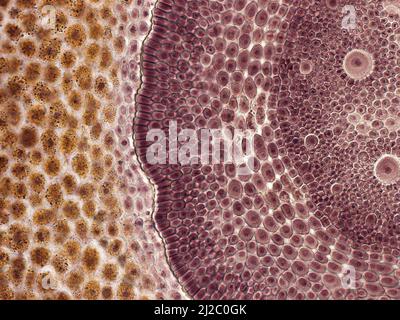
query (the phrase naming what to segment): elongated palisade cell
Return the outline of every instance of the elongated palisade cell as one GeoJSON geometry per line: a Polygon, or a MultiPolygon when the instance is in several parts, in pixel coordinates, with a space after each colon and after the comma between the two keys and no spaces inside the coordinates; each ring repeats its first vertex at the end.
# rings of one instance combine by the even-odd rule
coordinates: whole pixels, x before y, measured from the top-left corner
{"type": "MultiPolygon", "coordinates": [[[[145,173],[155,185],[156,197],[154,220],[165,244],[167,259],[176,278],[190,296],[196,299],[399,299],[399,245],[400,227],[399,222],[398,143],[399,65],[398,16],[394,10],[388,10],[387,1],[239,0],[159,0],[155,5],[150,33],[144,44],[141,64],[142,82],[135,100],[134,138],[139,159],[145,173]],[[196,132],[191,137],[200,136],[200,129],[220,129],[226,132],[246,131],[246,138],[254,143],[251,171],[243,174],[237,164],[226,161],[212,162],[207,156],[199,162],[197,155],[183,165],[181,150],[186,141],[170,133],[196,132]],[[160,151],[154,160],[154,149],[160,151]]],[[[222,148],[217,154],[225,154],[228,149],[222,148]]]]}

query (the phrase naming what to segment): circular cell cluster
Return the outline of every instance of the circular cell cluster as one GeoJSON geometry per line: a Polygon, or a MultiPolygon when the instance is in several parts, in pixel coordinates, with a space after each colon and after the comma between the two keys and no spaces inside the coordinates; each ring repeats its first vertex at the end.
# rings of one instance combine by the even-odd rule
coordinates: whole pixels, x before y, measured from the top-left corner
{"type": "Polygon", "coordinates": [[[149,26],[151,1],[60,1],[56,0],[32,1],[12,0],[0,2],[0,295],[0,299],[118,299],[179,298],[184,296],[175,281],[163,255],[162,243],[152,223],[149,213],[152,207],[152,190],[137,161],[131,138],[132,92],[125,89],[126,83],[139,78],[139,69],[133,65],[128,80],[123,71],[124,59],[138,54],[139,46],[149,26]],[[141,31],[139,36],[133,31],[136,27],[141,31]]]}
{"type": "Polygon", "coordinates": [[[386,11],[382,1],[305,1],[228,0],[220,1],[198,0],[159,0],[155,6],[151,31],[145,42],[141,61],[142,83],[135,101],[134,137],[138,155],[144,171],[155,185],[157,195],[154,219],[165,244],[166,254],[174,274],[190,296],[197,299],[331,299],[400,298],[399,279],[400,233],[399,224],[398,143],[399,65],[398,22],[386,11]],[[176,122],[178,133],[188,129],[205,129],[246,130],[254,145],[253,167],[247,174],[240,173],[239,167],[226,161],[177,164],[174,160],[182,141],[176,142],[169,134],[172,119],[176,122]],[[161,130],[165,135],[167,162],[154,163],[148,156],[152,143],[147,139],[152,129],[161,130]],[[357,16],[355,29],[342,28],[342,8],[351,5],[357,16]]]}
{"type": "Polygon", "coordinates": [[[374,67],[374,61],[370,53],[366,52],[365,50],[354,49],[347,53],[343,61],[343,68],[346,72],[347,76],[354,80],[362,80],[370,76],[373,71],[374,67]]]}
{"type": "Polygon", "coordinates": [[[384,155],[376,161],[374,168],[374,175],[381,183],[386,184],[395,184],[400,178],[400,163],[398,158],[390,155],[384,155]]]}

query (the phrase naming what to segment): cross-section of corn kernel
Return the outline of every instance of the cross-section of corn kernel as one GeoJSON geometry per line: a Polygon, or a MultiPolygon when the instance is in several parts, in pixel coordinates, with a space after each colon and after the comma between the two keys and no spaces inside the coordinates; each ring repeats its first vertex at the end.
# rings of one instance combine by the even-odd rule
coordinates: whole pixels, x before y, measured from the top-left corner
{"type": "MultiPolygon", "coordinates": [[[[292,1],[244,0],[198,1],[160,0],[155,5],[149,34],[143,46],[141,62],[141,84],[135,99],[134,137],[140,164],[156,188],[154,221],[165,243],[166,255],[174,274],[191,298],[202,299],[399,299],[399,221],[398,108],[399,102],[398,75],[399,70],[398,1],[366,1],[312,0],[292,1]],[[197,147],[196,136],[210,129],[232,132],[247,130],[246,140],[253,140],[252,169],[243,175],[238,164],[225,158],[229,147],[204,156],[187,151],[185,132],[189,132],[197,147]],[[157,132],[157,142],[168,141],[160,150],[158,160],[153,158],[154,145],[148,139],[157,132]],[[215,153],[224,159],[210,163],[209,158],[215,153]],[[170,135],[175,129],[178,133],[177,145],[170,135]],[[182,165],[182,150],[190,161],[182,165]]],[[[205,149],[210,150],[208,140],[205,149]]]]}
{"type": "Polygon", "coordinates": [[[0,0],[0,299],[267,299],[399,299],[400,144],[399,32],[400,4],[399,0],[300,0],[0,0]],[[203,130],[219,131],[224,139],[238,133],[242,141],[210,151],[210,137],[202,137],[203,130]],[[242,164],[227,160],[232,149],[243,154],[249,142],[252,146],[251,155],[241,155],[242,164]],[[191,154],[199,143],[203,154],[191,154]],[[199,134],[201,142],[191,143],[199,134]],[[153,147],[159,151],[156,162],[153,147]],[[156,144],[149,141],[156,135],[156,144]]]}

